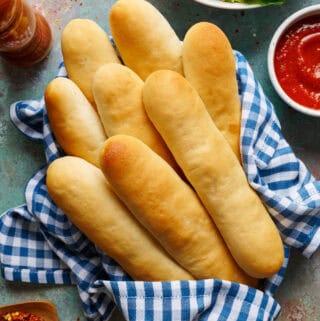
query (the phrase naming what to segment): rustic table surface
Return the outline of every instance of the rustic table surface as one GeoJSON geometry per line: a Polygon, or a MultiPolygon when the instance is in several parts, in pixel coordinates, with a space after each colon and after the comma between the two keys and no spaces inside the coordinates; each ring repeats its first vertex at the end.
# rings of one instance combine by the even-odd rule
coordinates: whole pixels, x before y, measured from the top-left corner
{"type": "MultiPolygon", "coordinates": [[[[9,106],[14,101],[41,97],[47,84],[55,75],[61,58],[60,45],[60,34],[66,24],[70,19],[78,17],[94,19],[109,33],[108,12],[115,0],[32,0],[31,4],[42,12],[51,24],[54,36],[54,46],[48,59],[35,67],[23,69],[9,65],[0,59],[0,213],[10,208],[24,203],[24,187],[28,179],[45,161],[42,145],[27,139],[15,128],[9,119],[9,106]]],[[[306,6],[319,3],[319,0],[287,0],[285,5],[242,11],[233,11],[210,8],[190,0],[150,0],[154,5],[164,14],[182,39],[190,26],[199,21],[210,21],[220,26],[228,36],[234,48],[240,51],[246,56],[262,86],[274,105],[282,126],[283,133],[297,155],[302,159],[313,174],[320,179],[320,119],[305,116],[293,110],[283,103],[274,90],[269,79],[267,69],[267,52],[269,43],[276,28],[290,14],[306,6]]],[[[281,321],[320,321],[320,255],[319,250],[310,261],[293,252],[285,280],[278,291],[276,296],[282,307],[281,321]]],[[[60,320],[85,320],[76,288],[72,286],[44,286],[7,282],[0,277],[0,305],[29,300],[48,299],[55,303],[59,312],[60,320]]],[[[115,312],[111,320],[123,320],[121,313],[115,312]]]]}

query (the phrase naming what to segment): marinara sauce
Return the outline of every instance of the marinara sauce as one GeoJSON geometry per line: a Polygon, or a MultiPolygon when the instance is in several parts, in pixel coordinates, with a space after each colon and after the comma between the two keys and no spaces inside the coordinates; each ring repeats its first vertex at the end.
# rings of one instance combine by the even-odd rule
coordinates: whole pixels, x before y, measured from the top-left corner
{"type": "Polygon", "coordinates": [[[320,110],[320,15],[305,18],[299,21],[290,27],[280,39],[275,51],[274,62],[275,72],[278,80],[282,88],[290,98],[302,105],[313,109],[320,110]]]}

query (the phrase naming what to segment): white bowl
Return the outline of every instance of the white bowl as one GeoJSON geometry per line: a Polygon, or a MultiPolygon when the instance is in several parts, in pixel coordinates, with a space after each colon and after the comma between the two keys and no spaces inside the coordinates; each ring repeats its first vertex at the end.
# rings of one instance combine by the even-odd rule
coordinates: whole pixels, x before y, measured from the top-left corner
{"type": "Polygon", "coordinates": [[[276,47],[279,39],[286,30],[295,23],[304,18],[309,17],[316,15],[320,15],[320,4],[316,4],[302,9],[296,12],[290,16],[279,26],[274,35],[270,43],[268,53],[268,70],[271,81],[276,91],[285,103],[286,103],[290,106],[296,110],[308,115],[313,116],[320,117],[320,110],[315,110],[304,106],[296,102],[287,95],[282,88],[279,83],[275,73],[274,64],[274,56],[276,47]]]}
{"type": "Polygon", "coordinates": [[[258,4],[249,5],[251,4],[235,3],[225,2],[218,0],[195,0],[196,2],[204,4],[208,6],[224,9],[235,10],[240,10],[251,9],[261,7],[263,6],[258,4]]]}

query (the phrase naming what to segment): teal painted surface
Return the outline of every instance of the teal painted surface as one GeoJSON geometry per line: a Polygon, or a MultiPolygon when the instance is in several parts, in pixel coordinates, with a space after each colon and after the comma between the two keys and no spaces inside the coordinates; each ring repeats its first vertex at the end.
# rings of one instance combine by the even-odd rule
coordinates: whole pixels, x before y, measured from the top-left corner
{"type": "MultiPolygon", "coordinates": [[[[51,25],[54,33],[54,47],[48,59],[36,67],[25,69],[9,66],[0,59],[0,175],[1,179],[0,194],[0,213],[24,202],[23,191],[28,178],[45,162],[41,143],[27,140],[12,124],[9,119],[9,106],[14,100],[40,98],[48,82],[54,77],[61,57],[60,48],[60,35],[66,23],[72,18],[79,17],[94,19],[109,33],[108,20],[108,12],[115,0],[82,0],[32,0],[31,3],[45,14],[51,25]]],[[[269,7],[246,11],[226,11],[207,7],[190,0],[150,0],[167,18],[182,40],[189,26],[199,21],[210,21],[220,26],[228,36],[234,49],[241,51],[249,61],[265,91],[274,105],[282,126],[283,133],[296,153],[305,163],[316,177],[320,178],[320,120],[303,115],[291,109],[279,99],[270,82],[267,71],[267,49],[272,36],[278,25],[288,16],[295,11],[306,6],[319,3],[319,0],[287,0],[285,6],[269,7]]],[[[284,309],[280,321],[320,321],[320,253],[316,254],[311,261],[294,252],[284,282],[276,295],[284,309]]],[[[6,282],[0,276],[0,305],[20,301],[38,299],[48,299],[54,302],[57,306],[61,320],[84,320],[76,288],[68,286],[43,286],[6,282]]],[[[113,321],[124,319],[117,313],[112,317],[113,321]]]]}

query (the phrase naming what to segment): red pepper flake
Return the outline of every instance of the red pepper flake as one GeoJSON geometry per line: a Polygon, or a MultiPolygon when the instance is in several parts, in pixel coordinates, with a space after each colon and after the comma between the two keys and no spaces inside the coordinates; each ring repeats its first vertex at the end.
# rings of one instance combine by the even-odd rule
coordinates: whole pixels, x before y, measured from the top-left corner
{"type": "Polygon", "coordinates": [[[12,312],[4,314],[0,316],[0,321],[44,321],[42,318],[34,314],[29,312],[19,311],[14,311],[16,312],[12,312]]]}

